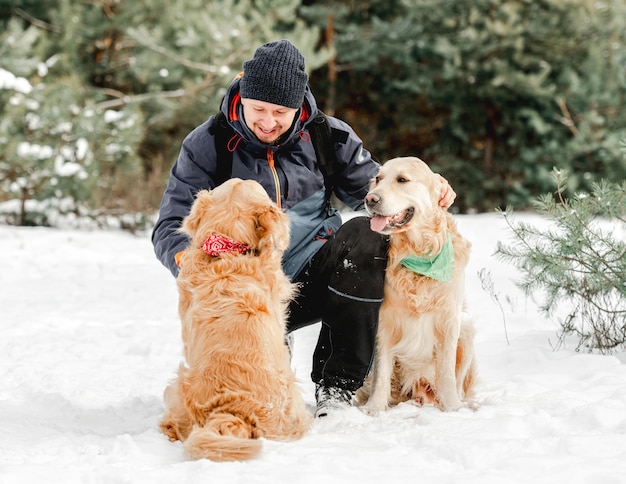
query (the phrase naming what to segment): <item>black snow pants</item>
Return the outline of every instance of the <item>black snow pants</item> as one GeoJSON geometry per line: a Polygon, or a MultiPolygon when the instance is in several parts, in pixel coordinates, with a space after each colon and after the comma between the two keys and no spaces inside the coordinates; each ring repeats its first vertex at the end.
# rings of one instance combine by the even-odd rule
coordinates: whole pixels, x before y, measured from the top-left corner
{"type": "Polygon", "coordinates": [[[372,231],[369,226],[369,218],[361,216],[352,219],[343,224],[333,237],[327,241],[295,279],[300,291],[290,306],[288,328],[289,332],[317,322],[322,322],[319,338],[314,352],[311,377],[313,382],[354,391],[361,386],[370,369],[374,355],[379,309],[383,299],[384,283],[389,237],[372,231]]]}

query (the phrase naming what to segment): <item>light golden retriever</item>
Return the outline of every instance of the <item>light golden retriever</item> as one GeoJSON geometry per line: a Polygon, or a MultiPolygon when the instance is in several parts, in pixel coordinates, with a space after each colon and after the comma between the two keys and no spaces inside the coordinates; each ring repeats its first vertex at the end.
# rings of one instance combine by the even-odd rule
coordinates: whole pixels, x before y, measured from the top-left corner
{"type": "Polygon", "coordinates": [[[180,365],[177,378],[165,390],[166,411],[160,426],[169,439],[184,441],[184,449],[192,459],[207,458],[218,461],[251,459],[260,452],[262,443],[259,439],[288,440],[301,437],[309,427],[311,418],[295,380],[285,339],[286,308],[294,290],[281,268],[281,257],[289,242],[288,218],[270,199],[262,187],[256,181],[231,179],[212,190],[199,192],[188,216],[184,219],[181,230],[190,236],[190,246],[184,251],[180,260],[181,271],[177,279],[185,362],[180,365]]]}
{"type": "Polygon", "coordinates": [[[364,385],[357,393],[357,401],[366,413],[373,414],[404,401],[414,400],[419,405],[432,403],[444,411],[454,410],[473,405],[469,402],[475,381],[475,366],[473,344],[474,332],[472,323],[464,309],[464,271],[468,262],[471,244],[461,236],[451,215],[438,205],[440,180],[423,161],[412,157],[391,159],[382,166],[365,199],[373,230],[391,236],[383,302],[380,311],[376,354],[373,368],[364,385]],[[413,271],[436,270],[425,274],[413,271]],[[418,256],[413,265],[408,258],[418,256]]]}

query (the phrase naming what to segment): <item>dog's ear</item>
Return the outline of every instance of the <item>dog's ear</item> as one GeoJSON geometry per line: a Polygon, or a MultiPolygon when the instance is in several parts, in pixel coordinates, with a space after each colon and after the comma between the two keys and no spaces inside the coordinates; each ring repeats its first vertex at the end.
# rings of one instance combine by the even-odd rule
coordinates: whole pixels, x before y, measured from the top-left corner
{"type": "Polygon", "coordinates": [[[268,206],[261,209],[257,214],[257,226],[256,231],[259,242],[257,249],[259,253],[276,250],[283,252],[287,249],[289,242],[289,229],[288,216],[275,206],[268,206]]]}
{"type": "Polygon", "coordinates": [[[196,194],[196,198],[191,208],[190,212],[183,220],[181,230],[182,231],[193,237],[193,236],[197,231],[204,214],[208,211],[211,204],[211,196],[209,190],[201,190],[196,194]]]}

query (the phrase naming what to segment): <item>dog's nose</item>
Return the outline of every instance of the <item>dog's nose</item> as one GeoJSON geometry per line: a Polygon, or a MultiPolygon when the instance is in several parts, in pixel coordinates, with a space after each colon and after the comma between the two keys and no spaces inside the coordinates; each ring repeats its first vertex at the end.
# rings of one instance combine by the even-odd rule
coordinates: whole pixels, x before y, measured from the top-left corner
{"type": "Polygon", "coordinates": [[[381,197],[377,194],[373,192],[366,194],[365,201],[368,207],[373,207],[380,203],[381,199],[381,197]]]}

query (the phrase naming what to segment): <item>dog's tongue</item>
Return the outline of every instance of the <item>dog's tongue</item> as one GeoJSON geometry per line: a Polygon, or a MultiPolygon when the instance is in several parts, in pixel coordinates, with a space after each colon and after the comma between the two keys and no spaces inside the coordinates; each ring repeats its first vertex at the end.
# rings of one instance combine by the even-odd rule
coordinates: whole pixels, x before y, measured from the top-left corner
{"type": "Polygon", "coordinates": [[[379,232],[381,231],[388,225],[390,217],[380,216],[373,216],[370,220],[370,227],[372,231],[379,232]]]}

